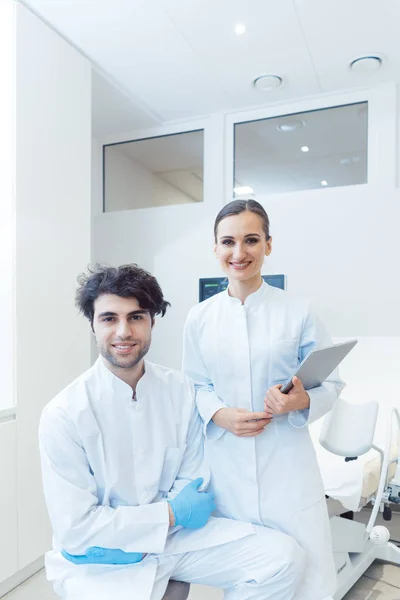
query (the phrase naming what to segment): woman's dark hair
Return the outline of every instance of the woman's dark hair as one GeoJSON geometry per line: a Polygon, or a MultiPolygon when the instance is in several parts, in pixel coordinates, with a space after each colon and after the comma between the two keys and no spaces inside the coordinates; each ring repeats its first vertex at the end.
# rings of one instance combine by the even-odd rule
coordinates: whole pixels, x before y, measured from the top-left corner
{"type": "Polygon", "coordinates": [[[225,218],[231,216],[241,214],[242,212],[249,211],[256,214],[261,218],[267,241],[270,237],[269,228],[270,224],[268,215],[262,205],[251,199],[247,200],[235,200],[230,202],[221,209],[216,218],[214,226],[214,232],[215,242],[217,242],[217,232],[219,223],[225,218]]]}
{"type": "Polygon", "coordinates": [[[135,297],[141,308],[149,312],[152,318],[158,314],[165,315],[166,310],[170,303],[164,300],[162,291],[155,277],[135,264],[130,264],[114,267],[97,264],[93,267],[88,269],[88,273],[82,273],[78,278],[79,286],[76,293],[76,305],[93,326],[94,308],[94,303],[101,294],[113,294],[125,298],[135,297]]]}

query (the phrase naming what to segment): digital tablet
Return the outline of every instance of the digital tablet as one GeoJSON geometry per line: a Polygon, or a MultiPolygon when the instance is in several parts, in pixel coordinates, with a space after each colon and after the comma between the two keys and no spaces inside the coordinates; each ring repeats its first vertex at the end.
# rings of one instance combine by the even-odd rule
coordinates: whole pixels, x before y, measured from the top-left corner
{"type": "Polygon", "coordinates": [[[334,370],[357,343],[357,340],[352,340],[320,349],[311,351],[300,364],[290,378],[282,386],[280,391],[286,394],[293,388],[292,378],[296,375],[301,381],[305,390],[313,389],[321,385],[334,370]]]}

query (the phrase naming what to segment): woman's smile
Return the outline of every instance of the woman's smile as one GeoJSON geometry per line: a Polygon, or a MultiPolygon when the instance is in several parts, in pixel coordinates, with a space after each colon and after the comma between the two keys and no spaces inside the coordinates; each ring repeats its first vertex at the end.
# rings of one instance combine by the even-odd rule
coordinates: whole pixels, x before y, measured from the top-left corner
{"type": "Polygon", "coordinates": [[[243,270],[247,268],[251,263],[253,261],[239,262],[233,262],[233,261],[228,263],[236,270],[243,270]]]}

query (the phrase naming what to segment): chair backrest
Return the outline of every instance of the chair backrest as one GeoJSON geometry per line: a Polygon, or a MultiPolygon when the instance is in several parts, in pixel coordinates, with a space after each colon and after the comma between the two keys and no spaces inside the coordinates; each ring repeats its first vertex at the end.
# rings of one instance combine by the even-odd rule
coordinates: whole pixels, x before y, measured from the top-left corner
{"type": "Polygon", "coordinates": [[[319,440],[321,445],[327,450],[340,456],[349,457],[357,457],[364,454],[370,450],[373,444],[374,435],[378,412],[378,402],[374,401],[363,404],[351,404],[340,398],[339,398],[335,404],[331,412],[326,415],[322,427],[319,440]]]}

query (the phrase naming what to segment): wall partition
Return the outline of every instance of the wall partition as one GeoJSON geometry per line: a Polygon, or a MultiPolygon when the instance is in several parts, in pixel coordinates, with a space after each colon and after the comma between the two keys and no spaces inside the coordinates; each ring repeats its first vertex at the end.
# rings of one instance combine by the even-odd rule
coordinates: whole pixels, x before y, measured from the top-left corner
{"type": "Polygon", "coordinates": [[[288,292],[308,298],[334,336],[400,336],[400,323],[396,307],[400,301],[400,279],[394,275],[393,266],[398,257],[396,225],[400,217],[400,200],[396,172],[399,150],[397,142],[398,117],[397,112],[398,91],[395,84],[350,93],[321,97],[229,115],[226,120],[225,202],[235,198],[253,198],[262,203],[270,216],[273,253],[265,261],[265,273],[285,273],[288,292]]]}
{"type": "Polygon", "coordinates": [[[375,185],[396,185],[397,87],[392,84],[371,89],[314,98],[226,115],[226,153],[225,164],[226,202],[235,197],[251,196],[261,198],[329,188],[368,184],[375,185]]]}

